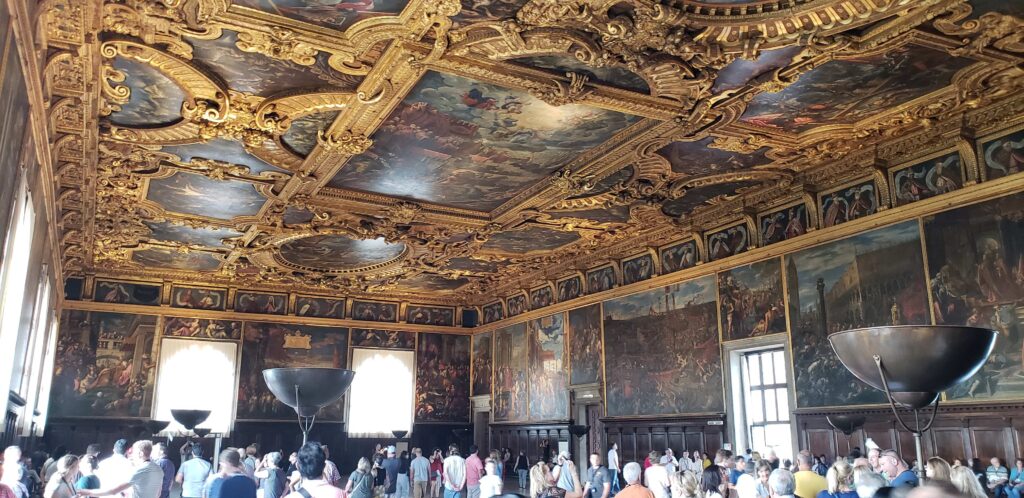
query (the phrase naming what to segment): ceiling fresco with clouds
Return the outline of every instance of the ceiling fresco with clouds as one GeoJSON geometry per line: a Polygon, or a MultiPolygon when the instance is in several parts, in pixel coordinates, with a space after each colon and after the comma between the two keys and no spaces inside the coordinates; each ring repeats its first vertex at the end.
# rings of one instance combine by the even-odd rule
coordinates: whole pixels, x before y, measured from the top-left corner
{"type": "MultiPolygon", "coordinates": [[[[1021,8],[1012,2],[861,0],[726,0],[659,2],[628,0],[614,4],[587,0],[382,0],[332,3],[291,0],[183,0],[161,10],[113,0],[67,0],[73,8],[45,9],[49,59],[43,71],[60,208],[63,273],[123,280],[169,279],[179,286],[234,287],[377,302],[480,306],[613,263],[749,220],[751,248],[770,242],[755,222],[798,204],[806,209],[806,232],[822,227],[815,196],[878,177],[877,164],[907,164],[906,154],[934,154],[928,147],[951,147],[948,137],[976,136],[995,141],[993,109],[1011,108],[1024,86],[1021,8]],[[914,133],[947,138],[899,145],[914,133]],[[587,16],[566,15],[565,6],[587,11],[587,16]],[[676,33],[672,43],[656,33],[676,33]]],[[[707,249],[695,244],[687,266],[711,259],[707,249]]],[[[878,212],[890,201],[885,185],[878,184],[878,212]]],[[[984,179],[965,166],[964,188],[984,179]]],[[[956,144],[960,153],[976,148],[974,143],[956,144]]]]}

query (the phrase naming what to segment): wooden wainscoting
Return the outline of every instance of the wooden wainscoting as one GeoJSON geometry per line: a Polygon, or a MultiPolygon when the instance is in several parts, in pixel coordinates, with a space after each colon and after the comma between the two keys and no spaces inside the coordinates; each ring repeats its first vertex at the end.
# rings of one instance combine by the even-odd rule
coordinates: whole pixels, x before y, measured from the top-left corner
{"type": "Polygon", "coordinates": [[[523,450],[529,459],[531,464],[537,461],[541,456],[543,443],[547,441],[552,451],[557,451],[559,442],[567,442],[571,439],[568,430],[568,424],[518,425],[508,425],[490,424],[490,448],[510,448],[514,464],[514,457],[523,450]]]}
{"type": "MultiPolygon", "coordinates": [[[[986,460],[996,455],[1011,463],[1024,452],[1024,403],[994,403],[983,405],[945,405],[941,407],[931,431],[923,436],[922,447],[925,458],[939,456],[948,460],[977,456],[986,460]]],[[[838,455],[846,455],[854,447],[865,448],[865,439],[871,437],[880,447],[897,449],[909,463],[915,456],[913,436],[899,425],[890,409],[881,408],[841,412],[862,414],[868,417],[864,427],[848,437],[828,425],[825,412],[810,412],[802,410],[795,414],[798,428],[798,440],[801,449],[808,449],[814,454],[824,454],[831,459],[838,455]]],[[[913,413],[901,413],[904,421],[913,422],[913,413]]]]}
{"type": "Polygon", "coordinates": [[[668,448],[672,448],[678,458],[684,452],[697,450],[712,455],[726,443],[724,414],[710,416],[671,418],[626,420],[604,419],[606,442],[608,446],[618,442],[620,458],[622,464],[632,461],[642,462],[651,450],[656,450],[662,453],[668,448]]]}

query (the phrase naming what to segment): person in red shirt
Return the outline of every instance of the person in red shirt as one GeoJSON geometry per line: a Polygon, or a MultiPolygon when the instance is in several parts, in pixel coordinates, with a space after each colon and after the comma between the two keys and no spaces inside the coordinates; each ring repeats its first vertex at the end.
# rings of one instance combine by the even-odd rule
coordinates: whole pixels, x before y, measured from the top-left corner
{"type": "Polygon", "coordinates": [[[440,498],[441,481],[441,477],[443,473],[443,460],[444,460],[441,449],[436,448],[430,458],[430,483],[431,489],[430,494],[431,498],[440,498]]]}

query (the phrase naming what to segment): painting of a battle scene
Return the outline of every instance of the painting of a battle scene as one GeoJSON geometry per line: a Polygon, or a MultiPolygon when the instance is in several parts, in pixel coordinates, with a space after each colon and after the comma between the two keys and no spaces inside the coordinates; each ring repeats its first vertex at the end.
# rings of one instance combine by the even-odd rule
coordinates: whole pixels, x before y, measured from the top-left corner
{"type": "Polygon", "coordinates": [[[892,181],[897,207],[959,189],[963,186],[964,176],[961,160],[958,151],[943,156],[898,169],[892,173],[892,181]]]}
{"type": "Polygon", "coordinates": [[[1013,195],[937,214],[923,219],[934,316],[936,324],[969,325],[990,328],[998,332],[995,349],[980,372],[948,393],[951,398],[1018,398],[1024,395],[1024,370],[1021,365],[1024,348],[1024,194],[1013,195]]]}
{"type": "Polygon", "coordinates": [[[606,370],[616,373],[606,379],[607,399],[606,406],[607,416],[660,415],[723,411],[722,375],[718,333],[714,275],[710,276],[604,302],[604,341],[606,370]]]}
{"type": "Polygon", "coordinates": [[[526,421],[529,415],[528,402],[528,364],[527,327],[525,323],[518,323],[495,331],[494,368],[494,392],[492,398],[492,417],[495,422],[503,422],[526,421]]]}
{"type": "Polygon", "coordinates": [[[134,283],[98,280],[95,285],[94,301],[99,302],[110,303],[144,305],[159,305],[160,301],[161,285],[150,285],[134,283]]]}
{"type": "Polygon", "coordinates": [[[861,327],[900,324],[922,324],[930,322],[929,317],[918,224],[914,220],[870,231],[787,255],[784,260],[788,293],[795,375],[794,382],[798,407],[841,406],[884,402],[884,393],[856,380],[838,360],[827,338],[830,333],[861,327]]]}
{"type": "Polygon", "coordinates": [[[422,306],[416,305],[408,305],[406,323],[417,324],[448,326],[454,326],[454,318],[455,312],[453,308],[445,307],[422,306]]]}
{"type": "Polygon", "coordinates": [[[665,274],[689,268],[695,266],[697,262],[697,249],[696,244],[692,239],[684,242],[661,249],[660,255],[662,266],[662,273],[665,274]]]}
{"type": "Polygon", "coordinates": [[[578,297],[582,295],[582,280],[578,275],[570,278],[557,282],[557,286],[558,302],[564,302],[578,297]]]}
{"type": "Polygon", "coordinates": [[[155,356],[156,316],[119,313],[68,310],[63,312],[56,351],[50,410],[53,417],[123,417],[146,418],[150,415],[156,366],[155,356]]]}
{"type": "Polygon", "coordinates": [[[622,263],[623,281],[623,285],[626,285],[644,280],[650,279],[653,275],[654,271],[654,260],[652,256],[648,254],[639,257],[623,261],[622,263]]]}
{"type": "Polygon", "coordinates": [[[569,418],[569,404],[568,377],[566,369],[564,315],[560,313],[529,321],[527,325],[529,340],[529,418],[533,421],[561,420],[569,418]]]}
{"type": "Polygon", "coordinates": [[[390,349],[415,349],[416,339],[416,334],[409,332],[387,330],[369,329],[352,329],[351,334],[351,347],[358,347],[379,348],[390,349]]]}
{"type": "Polygon", "coordinates": [[[487,395],[491,394],[492,363],[492,332],[487,333],[479,334],[472,336],[472,345],[473,349],[472,360],[472,385],[471,396],[487,395]]]}
{"type": "Polygon", "coordinates": [[[517,295],[506,298],[506,304],[508,312],[508,317],[513,317],[521,314],[527,312],[527,300],[525,295],[517,295]]]}
{"type": "Polygon", "coordinates": [[[494,322],[504,318],[504,311],[501,301],[484,306],[482,309],[483,318],[481,323],[485,324],[494,322]]]}
{"type": "Polygon", "coordinates": [[[416,356],[417,368],[415,418],[416,422],[453,422],[462,423],[469,422],[470,409],[469,405],[470,387],[470,337],[461,335],[425,333],[419,335],[416,356]]]}
{"type": "Polygon", "coordinates": [[[358,320],[385,322],[398,322],[398,304],[394,303],[378,302],[353,301],[351,318],[358,320]]]}
{"type": "MultiPolygon", "coordinates": [[[[295,420],[294,410],[276,399],[266,386],[262,372],[266,368],[312,367],[346,368],[348,353],[348,330],[344,328],[309,326],[305,325],[259,322],[245,322],[236,417],[241,420],[295,420]]],[[[336,402],[321,409],[317,416],[317,421],[342,421],[344,417],[344,397],[336,402]]]]}
{"type": "Polygon", "coordinates": [[[767,245],[790,239],[807,233],[807,229],[809,222],[807,210],[804,202],[796,205],[780,209],[762,216],[759,222],[759,227],[762,245],[767,245]]]}
{"type": "Polygon", "coordinates": [[[608,290],[615,287],[616,283],[615,269],[611,266],[605,267],[587,272],[587,293],[594,293],[608,290]]]}
{"type": "Polygon", "coordinates": [[[714,261],[735,255],[743,252],[747,250],[750,244],[750,235],[746,224],[741,224],[712,233],[707,236],[708,257],[710,261],[714,261]]]}
{"type": "Polygon", "coordinates": [[[731,269],[718,274],[718,287],[722,334],[723,340],[733,340],[785,332],[786,324],[780,259],[771,259],[731,269]]]}
{"type": "Polygon", "coordinates": [[[209,339],[225,339],[236,340],[241,338],[242,330],[242,322],[230,320],[220,320],[178,317],[165,317],[163,336],[168,336],[209,339]]]}
{"type": "Polygon", "coordinates": [[[222,311],[226,308],[227,293],[226,289],[215,289],[173,286],[171,294],[171,307],[222,311]]]}
{"type": "Polygon", "coordinates": [[[536,289],[530,292],[531,304],[531,309],[536,309],[548,306],[554,303],[554,296],[551,287],[549,285],[536,289]]]}
{"type": "Polygon", "coordinates": [[[1021,171],[1024,166],[1024,130],[1021,130],[981,144],[981,155],[983,159],[983,168],[986,179],[994,179],[1014,174],[1021,171]]]}
{"type": "Polygon", "coordinates": [[[338,299],[300,295],[296,297],[295,306],[295,315],[300,316],[343,319],[345,312],[345,299],[338,299]]]}
{"type": "Polygon", "coordinates": [[[566,105],[555,108],[524,91],[505,88],[453,75],[431,71],[427,73],[374,134],[374,144],[367,152],[353,158],[330,182],[331,186],[406,197],[467,209],[491,211],[584,151],[602,143],[641,118],[635,116],[581,105],[566,105]]]}
{"type": "Polygon", "coordinates": [[[597,383],[600,379],[602,364],[601,355],[602,349],[601,318],[600,303],[568,311],[568,324],[570,371],[570,384],[575,385],[597,383]]]}
{"type": "Polygon", "coordinates": [[[235,303],[234,310],[238,312],[268,314],[286,314],[287,295],[281,294],[271,294],[241,291],[237,291],[235,298],[235,303]]]}
{"type": "Polygon", "coordinates": [[[824,227],[834,226],[875,213],[879,208],[874,181],[869,181],[822,195],[821,202],[822,223],[824,227]]]}

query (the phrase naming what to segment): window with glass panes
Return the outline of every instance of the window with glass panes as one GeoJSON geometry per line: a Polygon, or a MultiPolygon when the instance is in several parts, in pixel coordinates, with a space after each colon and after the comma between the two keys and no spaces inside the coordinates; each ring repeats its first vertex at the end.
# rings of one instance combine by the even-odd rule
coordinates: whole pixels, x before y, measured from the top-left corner
{"type": "Polygon", "coordinates": [[[792,450],[787,371],[783,349],[770,349],[744,354],[742,364],[744,398],[750,448],[763,453],[773,449],[778,455],[792,455],[792,450]]]}

